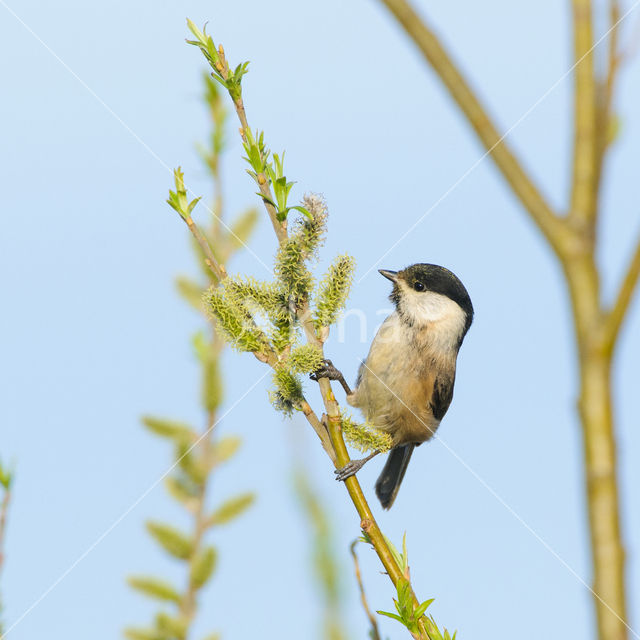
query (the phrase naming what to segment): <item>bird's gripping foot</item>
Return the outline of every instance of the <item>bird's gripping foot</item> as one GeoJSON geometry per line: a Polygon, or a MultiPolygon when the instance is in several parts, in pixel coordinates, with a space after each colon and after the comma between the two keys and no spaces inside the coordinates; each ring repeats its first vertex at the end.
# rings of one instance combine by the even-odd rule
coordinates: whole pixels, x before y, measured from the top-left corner
{"type": "Polygon", "coordinates": [[[352,391],[346,381],[343,375],[333,364],[331,360],[325,359],[321,367],[316,371],[310,374],[310,378],[315,381],[318,381],[323,378],[328,378],[326,379],[337,381],[341,384],[347,395],[351,395],[352,391]]]}
{"type": "Polygon", "coordinates": [[[344,481],[348,478],[356,474],[364,465],[367,462],[377,455],[378,455],[379,451],[375,451],[371,454],[363,459],[352,460],[340,469],[336,469],[334,472],[338,481],[344,481]]]}

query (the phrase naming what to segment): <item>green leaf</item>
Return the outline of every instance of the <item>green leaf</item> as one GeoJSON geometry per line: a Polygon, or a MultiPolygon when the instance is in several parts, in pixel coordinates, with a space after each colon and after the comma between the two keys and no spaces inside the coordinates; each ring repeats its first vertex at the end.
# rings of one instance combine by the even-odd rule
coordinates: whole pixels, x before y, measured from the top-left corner
{"type": "Polygon", "coordinates": [[[198,487],[195,485],[185,477],[175,476],[169,476],[165,481],[166,488],[170,495],[176,500],[182,504],[191,511],[196,507],[198,495],[198,487]]]}
{"type": "Polygon", "coordinates": [[[313,219],[313,217],[311,213],[304,207],[302,206],[296,205],[289,208],[297,211],[305,216],[311,220],[313,219]]]}
{"type": "Polygon", "coordinates": [[[170,554],[181,559],[187,559],[193,554],[193,541],[188,537],[177,529],[165,524],[151,521],[147,523],[147,528],[152,537],[170,554]]]}
{"type": "Polygon", "coordinates": [[[134,576],[127,579],[130,587],[150,597],[164,601],[168,601],[176,603],[180,602],[181,598],[180,594],[176,591],[172,585],[167,582],[151,577],[134,576]]]}
{"type": "Polygon", "coordinates": [[[415,609],[414,614],[413,614],[416,619],[418,619],[423,616],[426,610],[431,604],[434,600],[433,598],[428,600],[427,600],[422,603],[415,609]]]}
{"type": "Polygon", "coordinates": [[[228,87],[227,82],[223,79],[216,73],[211,73],[211,75],[212,79],[219,83],[222,86],[226,89],[228,89],[228,87]]]}
{"type": "MultiPolygon", "coordinates": [[[[393,544],[386,535],[383,534],[384,539],[395,560],[399,567],[402,567],[404,563],[401,555],[393,544]]],[[[397,587],[400,588],[401,584],[397,587]]]]}
{"type": "Polygon", "coordinates": [[[10,491],[13,479],[13,472],[3,466],[0,461],[0,484],[6,491],[10,491]]]}
{"type": "Polygon", "coordinates": [[[131,627],[124,629],[123,634],[128,640],[166,640],[166,636],[165,636],[155,629],[138,628],[131,627]]]}
{"type": "Polygon", "coordinates": [[[176,286],[179,293],[192,307],[198,311],[203,312],[204,308],[202,298],[204,290],[198,283],[186,277],[179,276],[176,280],[176,286]]]}
{"type": "Polygon", "coordinates": [[[193,561],[191,568],[191,580],[195,587],[197,589],[201,588],[210,578],[215,568],[217,560],[217,553],[214,547],[208,547],[197,554],[193,561]]]}
{"type": "Polygon", "coordinates": [[[202,401],[205,409],[209,412],[215,411],[221,403],[223,394],[222,377],[220,374],[218,353],[211,341],[208,340],[201,331],[195,334],[192,341],[196,354],[202,365],[203,370],[202,383],[202,401]]]}
{"type": "Polygon", "coordinates": [[[408,554],[406,542],[406,530],[403,535],[403,539],[402,544],[403,551],[402,556],[403,560],[403,564],[402,568],[405,573],[408,571],[408,554]]]}
{"type": "Polygon", "coordinates": [[[159,631],[166,635],[164,636],[172,639],[174,638],[179,639],[185,637],[189,623],[185,618],[171,616],[165,612],[161,612],[156,615],[155,623],[159,631]]]}
{"type": "Polygon", "coordinates": [[[199,197],[190,202],[188,201],[187,192],[184,182],[184,175],[180,167],[174,170],[174,180],[176,191],[169,190],[169,197],[166,202],[185,220],[189,220],[192,210],[200,199],[199,197]]]}
{"type": "Polygon", "coordinates": [[[260,192],[255,192],[255,195],[259,196],[262,200],[268,204],[269,204],[275,208],[277,208],[277,204],[269,197],[265,195],[260,192]]]}
{"type": "Polygon", "coordinates": [[[197,438],[197,434],[185,423],[177,421],[159,418],[151,416],[143,416],[142,421],[145,426],[154,434],[180,442],[194,442],[197,438]]]}
{"type": "Polygon", "coordinates": [[[409,611],[412,609],[413,601],[412,597],[410,583],[406,580],[400,580],[398,584],[398,605],[402,611],[409,611]]]}
{"type": "Polygon", "coordinates": [[[240,515],[253,504],[255,497],[253,493],[245,493],[230,499],[223,503],[210,517],[208,522],[209,526],[219,525],[224,524],[234,519],[240,515]]]}
{"type": "Polygon", "coordinates": [[[231,226],[228,235],[228,243],[232,251],[236,250],[247,243],[256,226],[258,219],[258,210],[255,208],[250,208],[238,217],[231,226]]]}
{"type": "Polygon", "coordinates": [[[377,613],[384,616],[394,619],[404,624],[403,620],[399,615],[389,612],[382,611],[378,610],[377,613]]]}
{"type": "Polygon", "coordinates": [[[200,43],[206,43],[206,38],[205,34],[200,30],[194,22],[187,18],[187,24],[189,29],[197,39],[200,43]]]}
{"type": "Polygon", "coordinates": [[[364,531],[362,531],[362,535],[358,538],[361,542],[369,544],[373,544],[371,539],[368,533],[364,531]]]}
{"type": "Polygon", "coordinates": [[[192,338],[192,344],[197,357],[200,361],[202,363],[206,362],[209,357],[211,353],[211,342],[208,340],[203,331],[197,331],[192,338]]]}
{"type": "Polygon", "coordinates": [[[196,451],[194,446],[183,443],[178,443],[176,447],[174,455],[179,467],[192,483],[198,487],[202,486],[210,469],[210,465],[208,461],[208,457],[199,456],[195,455],[196,451]]]}
{"type": "Polygon", "coordinates": [[[197,204],[201,199],[201,196],[200,196],[191,201],[188,205],[187,210],[188,214],[190,215],[197,204]]]}
{"type": "Polygon", "coordinates": [[[224,462],[231,458],[236,453],[242,442],[241,438],[237,436],[227,436],[219,439],[213,446],[213,452],[216,462],[224,462]]]}

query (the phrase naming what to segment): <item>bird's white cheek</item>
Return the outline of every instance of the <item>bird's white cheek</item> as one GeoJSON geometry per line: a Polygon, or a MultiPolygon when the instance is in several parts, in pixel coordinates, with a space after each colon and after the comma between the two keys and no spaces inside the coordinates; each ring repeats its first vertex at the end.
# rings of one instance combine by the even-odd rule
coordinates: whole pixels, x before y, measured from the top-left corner
{"type": "Polygon", "coordinates": [[[458,305],[446,296],[431,292],[421,292],[407,291],[403,301],[403,311],[415,321],[419,323],[426,323],[437,322],[449,318],[463,317],[464,314],[458,305]]]}

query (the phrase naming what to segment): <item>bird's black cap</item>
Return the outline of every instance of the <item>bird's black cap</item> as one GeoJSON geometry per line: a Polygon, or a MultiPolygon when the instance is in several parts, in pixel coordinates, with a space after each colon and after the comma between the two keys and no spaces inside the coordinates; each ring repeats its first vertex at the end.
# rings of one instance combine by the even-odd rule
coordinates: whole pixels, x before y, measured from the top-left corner
{"type": "Polygon", "coordinates": [[[470,326],[473,319],[474,312],[470,297],[465,287],[456,275],[449,270],[439,265],[424,263],[417,263],[397,272],[385,270],[380,270],[381,274],[395,283],[390,298],[396,307],[400,299],[400,289],[397,281],[402,280],[410,287],[415,289],[417,283],[422,286],[424,291],[429,291],[446,296],[458,304],[465,313],[467,317],[465,332],[470,326]]]}

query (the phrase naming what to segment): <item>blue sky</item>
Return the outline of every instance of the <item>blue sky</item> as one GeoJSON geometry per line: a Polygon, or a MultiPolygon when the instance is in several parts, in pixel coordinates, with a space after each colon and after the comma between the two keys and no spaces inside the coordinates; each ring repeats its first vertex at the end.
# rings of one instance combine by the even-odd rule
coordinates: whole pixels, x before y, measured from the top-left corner
{"type": "MultiPolygon", "coordinates": [[[[193,147],[209,130],[200,98],[203,59],[186,43],[185,16],[208,27],[231,61],[251,60],[244,96],[251,125],[265,130],[271,149],[287,149],[288,177],[298,181],[294,193],[322,192],[330,205],[330,231],[319,268],[346,250],[358,259],[358,275],[348,308],[360,310],[374,328],[387,305],[388,283],[370,267],[396,269],[421,260],[447,265],[467,284],[477,317],[461,351],[455,399],[435,442],[417,450],[393,510],[383,513],[371,500],[383,531],[398,543],[406,530],[413,578],[420,597],[435,598],[432,614],[464,639],[538,638],[542,627],[557,637],[593,637],[589,559],[582,482],[580,431],[575,414],[575,353],[564,285],[553,257],[487,158],[468,172],[484,153],[438,82],[396,25],[377,2],[184,2],[1,1],[2,139],[3,230],[0,238],[1,322],[0,456],[15,461],[17,472],[2,590],[10,638],[116,638],[124,625],[146,622],[153,608],[125,586],[125,575],[139,571],[177,577],[177,568],[150,544],[142,525],[148,517],[183,522],[157,482],[170,463],[169,452],[139,426],[139,415],[150,412],[200,422],[197,369],[188,340],[200,321],[175,295],[173,277],[194,271],[186,230],[164,202],[174,166],[183,165],[190,188],[205,195],[211,190],[193,147]]],[[[215,480],[214,501],[243,490],[257,490],[258,502],[249,514],[219,534],[220,570],[206,592],[198,632],[219,629],[228,640],[253,636],[257,624],[263,638],[297,637],[320,612],[309,574],[309,547],[291,487],[292,456],[299,454],[330,510],[344,567],[344,609],[352,637],[364,637],[366,626],[350,569],[348,543],[358,535],[358,520],[308,427],[302,421],[284,422],[268,405],[266,369],[250,356],[226,354],[227,413],[219,432],[242,435],[244,448],[215,480]]],[[[481,4],[420,3],[503,128],[509,128],[572,66],[567,6],[546,0],[533,5],[490,0],[481,4]]],[[[623,71],[617,103],[623,129],[607,166],[600,248],[605,296],[611,298],[639,227],[637,150],[640,144],[638,59],[623,71]]],[[[636,297],[618,347],[614,378],[631,624],[638,625],[640,503],[631,488],[640,486],[640,400],[637,392],[640,306],[636,297]]],[[[550,201],[562,209],[568,198],[571,79],[569,75],[508,136],[550,201]]],[[[238,211],[255,201],[232,128],[224,172],[230,211],[238,211]]],[[[351,315],[345,323],[345,343],[329,342],[328,353],[352,380],[367,348],[351,315]]],[[[392,591],[372,552],[360,550],[372,608],[389,608],[392,591]]],[[[250,247],[269,266],[274,249],[272,232],[264,219],[250,247]]],[[[269,274],[246,252],[230,268],[262,278],[269,274]]],[[[369,494],[383,461],[373,461],[360,475],[369,494]]],[[[385,636],[405,637],[393,620],[380,621],[385,636]]]]}

